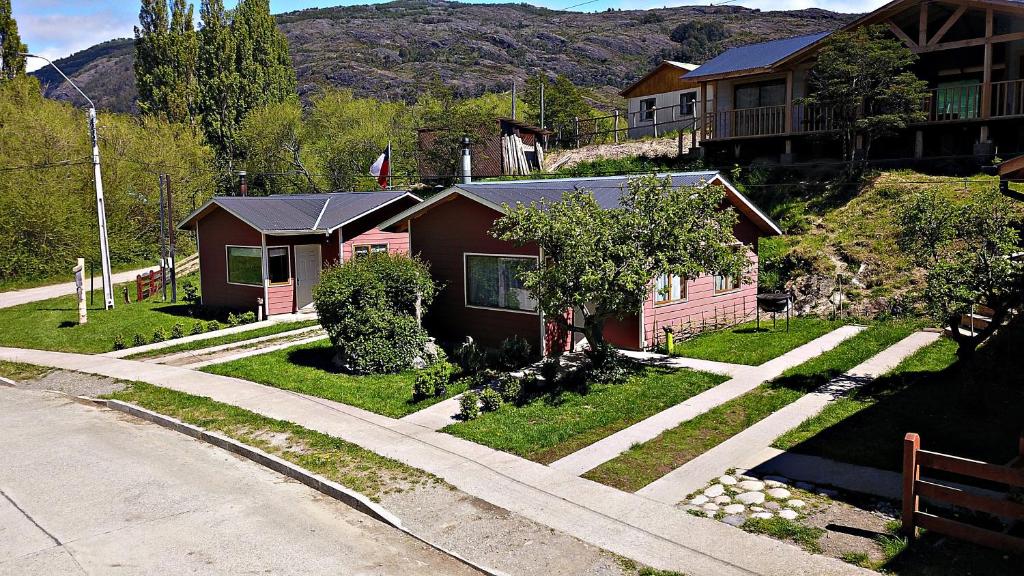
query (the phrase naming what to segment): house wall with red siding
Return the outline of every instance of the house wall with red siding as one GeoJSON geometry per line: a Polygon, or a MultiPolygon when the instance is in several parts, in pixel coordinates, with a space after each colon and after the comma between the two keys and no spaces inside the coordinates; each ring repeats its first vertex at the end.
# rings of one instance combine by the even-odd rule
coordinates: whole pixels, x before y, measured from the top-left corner
{"type": "Polygon", "coordinates": [[[537,256],[540,250],[534,245],[521,247],[492,238],[488,232],[500,214],[490,208],[456,195],[453,199],[436,205],[411,221],[410,240],[411,253],[419,255],[430,263],[432,276],[443,286],[424,319],[424,326],[437,338],[453,342],[461,341],[468,335],[484,346],[497,347],[506,338],[515,335],[525,338],[536,351],[542,345],[540,314],[467,307],[465,301],[464,268],[464,253],[475,253],[537,256]]]}
{"type": "Polygon", "coordinates": [[[268,235],[266,239],[268,248],[284,246],[288,248],[289,263],[289,277],[287,282],[269,285],[267,292],[267,315],[291,313],[295,311],[295,245],[320,244],[322,267],[338,260],[339,248],[337,231],[329,236],[320,234],[276,236],[268,235]]]}
{"type": "Polygon", "coordinates": [[[750,263],[747,273],[747,280],[735,290],[717,295],[714,290],[714,276],[706,275],[687,282],[687,299],[681,302],[659,305],[654,305],[655,296],[653,284],[643,307],[643,347],[651,347],[664,340],[663,326],[671,326],[675,328],[688,326],[696,330],[714,323],[733,322],[744,318],[756,312],[756,298],[758,282],[758,257],[756,251],[757,241],[761,234],[752,222],[741,214],[733,235],[747,247],[747,253],[750,263]]]}
{"type": "Polygon", "coordinates": [[[409,254],[409,235],[405,232],[386,232],[376,229],[378,225],[417,203],[413,198],[403,198],[379,209],[342,227],[340,231],[343,239],[342,254],[345,261],[352,259],[355,245],[387,244],[389,253],[396,254],[409,254]]]}
{"type": "Polygon", "coordinates": [[[218,208],[201,219],[198,223],[198,231],[202,303],[206,305],[251,310],[256,309],[258,299],[263,297],[263,287],[231,284],[227,280],[227,262],[226,245],[260,247],[262,242],[260,233],[231,214],[218,208]]]}

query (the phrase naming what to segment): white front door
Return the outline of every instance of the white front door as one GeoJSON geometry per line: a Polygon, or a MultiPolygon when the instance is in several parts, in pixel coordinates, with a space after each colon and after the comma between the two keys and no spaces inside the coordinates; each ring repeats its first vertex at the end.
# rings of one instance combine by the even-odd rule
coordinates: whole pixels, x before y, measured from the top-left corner
{"type": "Polygon", "coordinates": [[[313,288],[319,281],[322,267],[321,248],[317,243],[312,245],[294,245],[295,258],[296,308],[301,309],[311,305],[313,301],[313,288]]]}

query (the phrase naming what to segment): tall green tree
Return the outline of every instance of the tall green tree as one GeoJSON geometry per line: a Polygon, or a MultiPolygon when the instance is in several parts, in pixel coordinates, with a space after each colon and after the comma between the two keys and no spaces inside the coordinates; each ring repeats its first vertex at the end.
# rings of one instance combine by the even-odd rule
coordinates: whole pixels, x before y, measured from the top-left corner
{"type": "Polygon", "coordinates": [[[232,34],[236,40],[235,47],[235,64],[239,74],[239,98],[244,112],[264,104],[282,102],[296,94],[296,77],[289,54],[287,39],[277,27],[274,18],[270,13],[269,0],[241,0],[234,12],[231,27],[232,34]]]}
{"type": "Polygon", "coordinates": [[[233,166],[234,150],[234,131],[242,116],[239,112],[241,105],[238,93],[239,74],[235,66],[235,40],[232,34],[228,17],[222,0],[203,0],[200,9],[202,25],[199,34],[198,61],[197,66],[198,93],[195,103],[195,113],[201,120],[201,125],[208,141],[213,145],[224,168],[230,172],[233,166]]]}
{"type": "Polygon", "coordinates": [[[575,118],[588,118],[593,111],[585,99],[582,89],[577,86],[567,77],[559,74],[552,82],[545,74],[539,74],[527,79],[524,99],[528,106],[526,117],[530,122],[540,125],[541,95],[541,85],[544,85],[545,117],[544,122],[547,127],[566,129],[573,126],[575,118]]]}
{"type": "Polygon", "coordinates": [[[184,0],[174,0],[169,13],[167,0],[142,0],[139,16],[140,25],[135,27],[135,57],[134,67],[138,97],[138,105],[141,112],[147,115],[159,115],[173,122],[186,122],[194,125],[191,103],[195,98],[196,84],[196,67],[198,55],[198,41],[193,25],[193,7],[184,0]]]}
{"type": "Polygon", "coordinates": [[[0,0],[0,80],[7,79],[12,79],[17,75],[23,75],[25,71],[25,58],[19,54],[27,51],[27,46],[22,43],[19,35],[17,23],[13,16],[11,0],[0,0]]]}
{"type": "Polygon", "coordinates": [[[922,103],[927,95],[927,84],[916,77],[909,67],[917,61],[916,56],[883,26],[875,25],[833,34],[825,42],[809,75],[810,95],[801,101],[809,106],[807,118],[830,123],[834,135],[841,141],[844,159],[854,161],[858,152],[857,140],[861,140],[860,150],[864,159],[868,158],[873,141],[925,119],[922,103]]]}
{"type": "Polygon", "coordinates": [[[198,90],[197,70],[198,62],[198,34],[195,29],[193,15],[195,7],[186,0],[173,0],[171,12],[169,35],[170,64],[173,70],[175,90],[169,95],[167,106],[168,119],[172,121],[187,121],[193,128],[197,127],[197,122],[193,112],[198,90]]]}
{"type": "Polygon", "coordinates": [[[723,188],[715,186],[674,188],[670,180],[651,176],[631,179],[618,208],[603,209],[588,190],[566,192],[557,200],[506,208],[507,213],[496,222],[492,236],[520,245],[537,244],[545,257],[539,268],[522,272],[520,276],[525,288],[537,299],[546,318],[561,324],[566,331],[583,333],[591,347],[590,355],[595,365],[600,366],[610,353],[604,339],[604,326],[609,319],[628,317],[641,308],[658,274],[673,274],[691,279],[710,272],[740,278],[750,264],[744,251],[736,249],[733,229],[738,217],[733,209],[721,210],[725,192],[723,188]],[[567,321],[564,313],[571,309],[582,316],[582,323],[567,321]]]}

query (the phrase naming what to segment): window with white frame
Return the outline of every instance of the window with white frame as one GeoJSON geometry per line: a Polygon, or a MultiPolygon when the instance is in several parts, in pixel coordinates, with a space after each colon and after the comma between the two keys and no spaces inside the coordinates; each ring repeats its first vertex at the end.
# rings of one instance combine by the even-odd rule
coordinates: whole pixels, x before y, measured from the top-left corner
{"type": "Polygon", "coordinates": [[[227,282],[235,284],[262,286],[262,249],[258,247],[234,246],[227,246],[227,282]]]}
{"type": "Polygon", "coordinates": [[[656,98],[648,98],[646,99],[640,100],[640,117],[641,121],[654,121],[656,112],[656,98]]]}
{"type": "Polygon", "coordinates": [[[695,107],[697,94],[693,92],[688,92],[680,94],[680,116],[695,116],[695,107]]]}
{"type": "Polygon", "coordinates": [[[657,277],[655,281],[655,286],[654,301],[656,305],[666,304],[684,301],[687,299],[687,283],[685,278],[676,275],[668,274],[664,274],[657,277]]]}
{"type": "Polygon", "coordinates": [[[285,284],[290,282],[290,273],[289,250],[287,247],[273,247],[267,249],[268,263],[268,276],[271,284],[285,284]]]}
{"type": "Polygon", "coordinates": [[[522,273],[537,266],[537,257],[465,254],[465,278],[466,304],[470,306],[529,312],[536,312],[539,304],[524,287],[521,278],[522,273]]]}
{"type": "Polygon", "coordinates": [[[388,253],[388,244],[370,244],[366,245],[354,245],[354,254],[355,258],[360,258],[368,256],[371,254],[382,253],[388,253]]]}
{"type": "Polygon", "coordinates": [[[720,293],[729,292],[735,290],[739,287],[735,278],[731,276],[716,275],[714,278],[715,286],[715,293],[720,293]]]}

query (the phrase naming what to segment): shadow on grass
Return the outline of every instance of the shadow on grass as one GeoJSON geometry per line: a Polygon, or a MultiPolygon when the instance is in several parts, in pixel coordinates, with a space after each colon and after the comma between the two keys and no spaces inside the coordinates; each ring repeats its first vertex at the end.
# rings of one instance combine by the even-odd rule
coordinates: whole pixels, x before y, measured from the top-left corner
{"type": "Polygon", "coordinates": [[[333,347],[329,346],[318,346],[316,347],[303,347],[292,350],[288,352],[287,357],[288,362],[295,365],[314,369],[333,374],[348,375],[352,375],[341,368],[332,361],[335,353],[333,347]]]}

